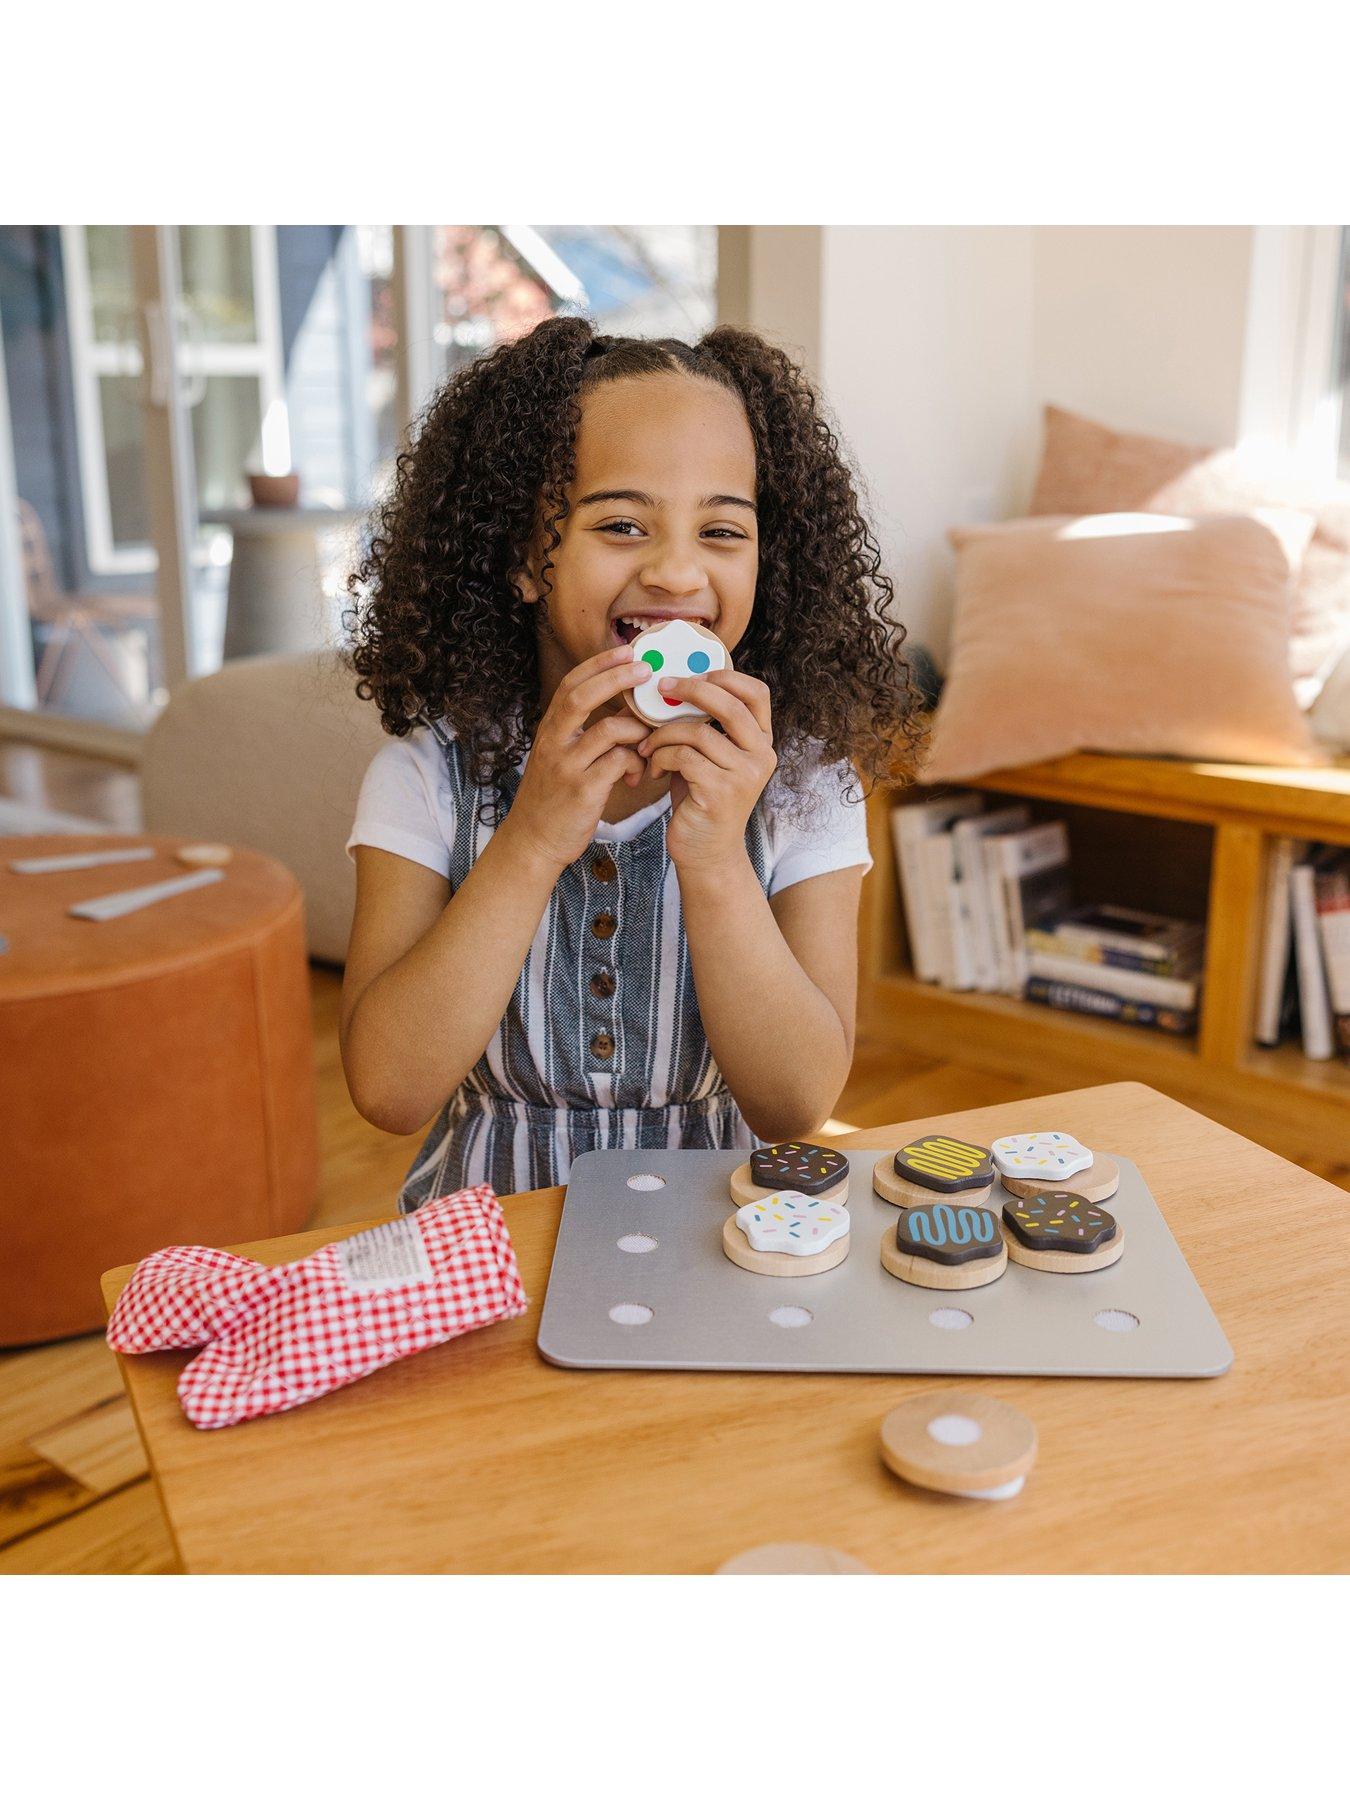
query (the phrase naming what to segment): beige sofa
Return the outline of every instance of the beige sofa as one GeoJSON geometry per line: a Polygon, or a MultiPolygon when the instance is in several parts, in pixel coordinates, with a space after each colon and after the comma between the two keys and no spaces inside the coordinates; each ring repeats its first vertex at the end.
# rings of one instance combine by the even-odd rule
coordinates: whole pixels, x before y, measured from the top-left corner
{"type": "Polygon", "coordinates": [[[345,958],[354,902],[354,867],[344,851],[361,780],[374,753],[385,740],[374,705],[357,700],[353,678],[332,651],[240,659],[177,690],[149,735],[141,768],[146,831],[243,845],[271,855],[293,872],[303,889],[310,956],[339,963],[345,958]]]}

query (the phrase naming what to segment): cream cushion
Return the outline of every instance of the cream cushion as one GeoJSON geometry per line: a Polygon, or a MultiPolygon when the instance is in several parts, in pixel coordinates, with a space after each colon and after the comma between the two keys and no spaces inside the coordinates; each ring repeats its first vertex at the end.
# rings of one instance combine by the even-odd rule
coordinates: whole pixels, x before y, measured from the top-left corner
{"type": "Polygon", "coordinates": [[[294,874],[303,889],[309,954],[325,961],[345,960],[355,899],[355,868],[344,850],[364,772],[385,738],[374,705],[357,699],[352,676],[332,651],[240,659],[177,690],[148,736],[142,766],[142,798],[147,831],[244,845],[274,857],[294,874]]]}
{"type": "Polygon", "coordinates": [[[1321,760],[1293,696],[1286,665],[1291,563],[1312,525],[1292,514],[1279,518],[1279,531],[1251,516],[1187,519],[1128,513],[1040,519],[956,529],[950,535],[957,552],[956,607],[950,672],[937,713],[924,780],[953,782],[1082,750],[1302,765],[1321,760]]]}
{"type": "Polygon", "coordinates": [[[1291,458],[1268,452],[1211,448],[1139,433],[1119,432],[1060,407],[1046,407],[1044,451],[1029,512],[1036,516],[1142,510],[1189,516],[1258,512],[1265,507],[1308,512],[1317,523],[1291,592],[1289,663],[1299,704],[1310,707],[1329,673],[1350,646],[1350,483],[1310,478],[1291,458]]]}

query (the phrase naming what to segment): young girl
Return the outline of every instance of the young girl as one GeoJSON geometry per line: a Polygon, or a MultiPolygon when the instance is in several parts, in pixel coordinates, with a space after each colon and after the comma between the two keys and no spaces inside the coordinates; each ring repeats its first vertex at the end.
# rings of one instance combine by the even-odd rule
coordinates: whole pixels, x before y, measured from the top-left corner
{"type": "Polygon", "coordinates": [[[351,585],[354,671],[394,740],[376,755],[363,784],[351,839],[359,885],[341,1012],[343,1062],[356,1107],[381,1128],[407,1133],[435,1118],[402,1188],[402,1209],[482,1180],[505,1192],[564,1182],[578,1153],[603,1146],[736,1148],[806,1135],[827,1117],[851,1066],[856,992],[856,917],[868,857],[860,786],[891,766],[914,732],[911,693],[888,610],[892,592],[836,444],[806,380],[785,354],[750,333],[719,327],[695,344],[597,336],[583,319],[555,318],[456,373],[429,409],[351,585]],[[731,652],[735,669],[660,681],[672,704],[687,698],[706,714],[651,728],[623,700],[650,672],[629,647],[642,629],[675,618],[709,627],[731,652]]]}

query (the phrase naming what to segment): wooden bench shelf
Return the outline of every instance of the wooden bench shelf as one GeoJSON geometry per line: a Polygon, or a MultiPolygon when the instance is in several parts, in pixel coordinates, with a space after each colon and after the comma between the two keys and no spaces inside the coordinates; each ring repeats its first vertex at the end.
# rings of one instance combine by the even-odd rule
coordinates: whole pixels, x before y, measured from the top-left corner
{"type": "MultiPolygon", "coordinates": [[[[1047,816],[1070,807],[1097,851],[1111,840],[1110,814],[1167,821],[1167,851],[1153,871],[1133,855],[1134,877],[1146,890],[1122,894],[1098,893],[1165,912],[1176,908],[1177,883],[1198,894],[1207,914],[1206,962],[1199,1035],[1189,1040],[995,994],[950,991],[915,979],[910,970],[890,820],[891,809],[937,790],[880,789],[869,801],[869,833],[876,866],[866,885],[862,929],[860,1016],[862,1028],[909,1051],[959,1060],[1000,1073],[1044,1075],[1047,1089],[1122,1078],[1142,1080],[1286,1154],[1350,1162],[1350,1068],[1341,1062],[1312,1063],[1294,1042],[1263,1050],[1252,1041],[1266,870],[1272,840],[1280,835],[1350,845],[1350,762],[1314,771],[1081,754],[984,777],[961,786],[1027,799],[1047,816]],[[1146,891],[1151,874],[1162,885],[1157,893],[1146,891]]],[[[1121,821],[1120,866],[1128,865],[1142,826],[1121,821]]],[[[1092,876],[1074,861],[1075,880],[1092,876]]]]}

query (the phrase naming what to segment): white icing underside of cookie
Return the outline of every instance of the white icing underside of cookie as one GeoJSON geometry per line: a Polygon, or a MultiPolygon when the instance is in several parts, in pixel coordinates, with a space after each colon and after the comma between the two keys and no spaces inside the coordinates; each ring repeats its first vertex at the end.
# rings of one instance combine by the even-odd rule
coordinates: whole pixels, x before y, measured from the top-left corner
{"type": "Polygon", "coordinates": [[[819,1253],[848,1233],[850,1224],[848,1209],[843,1205],[790,1192],[777,1192],[742,1206],[735,1215],[735,1223],[746,1236],[752,1249],[759,1252],[806,1256],[819,1253]]]}

